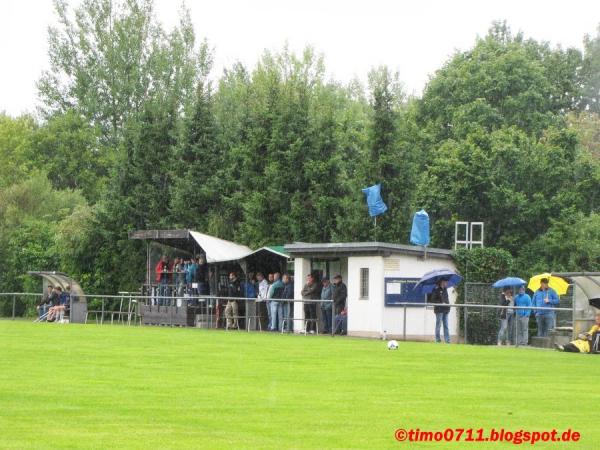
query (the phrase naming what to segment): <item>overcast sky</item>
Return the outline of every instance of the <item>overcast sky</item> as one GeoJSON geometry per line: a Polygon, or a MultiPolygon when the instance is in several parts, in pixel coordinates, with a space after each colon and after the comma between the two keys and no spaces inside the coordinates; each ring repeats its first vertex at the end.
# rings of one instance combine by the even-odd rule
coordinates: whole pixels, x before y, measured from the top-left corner
{"type": "MultiPolygon", "coordinates": [[[[523,31],[527,37],[548,41],[556,45],[581,47],[584,34],[595,35],[600,19],[600,0],[562,0],[416,0],[412,1],[390,0],[187,0],[198,37],[206,38],[215,51],[215,68],[212,76],[218,76],[222,69],[237,61],[252,66],[264,49],[277,50],[287,41],[293,50],[300,50],[309,43],[324,55],[330,77],[344,82],[356,77],[364,80],[370,68],[385,64],[398,71],[408,92],[419,95],[428,79],[455,51],[470,48],[477,37],[485,34],[492,21],[506,19],[513,31],[523,31]]],[[[47,64],[47,27],[55,21],[51,0],[0,0],[0,110],[14,115],[33,110],[37,103],[36,81],[47,64]]],[[[169,28],[176,22],[181,1],[155,0],[157,17],[169,28]]],[[[71,0],[71,4],[77,4],[80,0],[71,0]]]]}

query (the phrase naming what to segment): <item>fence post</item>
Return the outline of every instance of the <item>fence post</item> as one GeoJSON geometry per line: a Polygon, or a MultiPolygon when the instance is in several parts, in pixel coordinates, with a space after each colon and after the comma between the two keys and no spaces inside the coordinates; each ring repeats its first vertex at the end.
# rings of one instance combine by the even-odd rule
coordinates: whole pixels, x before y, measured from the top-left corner
{"type": "Polygon", "coordinates": [[[13,295],[12,310],[12,320],[16,319],[15,318],[16,312],[16,295],[13,295]]]}
{"type": "Polygon", "coordinates": [[[100,324],[103,325],[104,314],[105,308],[105,299],[103,296],[102,300],[101,315],[101,319],[100,324]]]}
{"type": "Polygon", "coordinates": [[[464,338],[465,344],[468,344],[467,332],[468,310],[468,309],[465,303],[465,306],[463,307],[464,325],[464,338]]]}
{"type": "Polygon", "coordinates": [[[331,300],[331,336],[334,337],[335,325],[335,306],[333,302],[333,300],[331,300]]]}
{"type": "Polygon", "coordinates": [[[403,340],[406,341],[406,324],[407,308],[406,304],[404,304],[403,311],[403,340]]]}
{"type": "Polygon", "coordinates": [[[519,345],[518,340],[519,342],[518,335],[518,320],[517,310],[513,310],[513,316],[512,314],[514,324],[513,337],[514,340],[513,345],[516,347],[520,346],[519,345]]]}

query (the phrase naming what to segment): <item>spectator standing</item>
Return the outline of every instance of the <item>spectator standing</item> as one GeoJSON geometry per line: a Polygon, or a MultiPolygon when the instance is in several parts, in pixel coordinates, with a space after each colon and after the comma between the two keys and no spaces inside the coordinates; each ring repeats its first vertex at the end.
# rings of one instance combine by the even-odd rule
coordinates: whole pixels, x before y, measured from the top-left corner
{"type": "Polygon", "coordinates": [[[197,283],[197,275],[198,265],[195,258],[191,258],[190,263],[187,268],[186,279],[187,285],[188,283],[188,288],[192,295],[194,296],[198,294],[198,288],[193,286],[197,283]]]}
{"type": "Polygon", "coordinates": [[[559,306],[559,297],[555,290],[549,286],[549,281],[546,277],[540,280],[540,287],[534,294],[532,301],[534,307],[543,308],[545,309],[536,309],[535,314],[537,325],[537,337],[544,337],[548,336],[548,332],[555,327],[555,312],[553,308],[559,306]]]}
{"type": "Polygon", "coordinates": [[[198,284],[198,295],[209,295],[208,272],[208,265],[206,259],[204,255],[200,255],[197,259],[196,277],[198,284]]]}
{"type": "MultiPolygon", "coordinates": [[[[267,300],[269,287],[268,281],[267,281],[262,273],[258,271],[257,276],[257,300],[258,302],[257,307],[258,315],[261,315],[259,311],[262,309],[261,304],[264,303],[267,310],[267,318],[269,313],[267,304],[268,304],[267,300]]],[[[270,321],[267,321],[266,327],[268,328],[270,321]]]]}
{"type": "MultiPolygon", "coordinates": [[[[513,317],[513,310],[507,309],[500,309],[500,327],[497,338],[498,347],[504,344],[509,345],[514,340],[511,332],[513,325],[512,319],[513,317]]],[[[512,289],[507,286],[500,295],[499,306],[507,307],[510,306],[514,306],[513,299],[512,289]]]]}
{"type": "MultiPolygon", "coordinates": [[[[168,263],[166,258],[163,254],[160,259],[155,268],[156,281],[159,285],[158,296],[163,297],[167,295],[168,283],[168,263]]],[[[164,300],[163,298],[160,298],[158,304],[162,305],[164,300]]]]}
{"type": "MultiPolygon", "coordinates": [[[[291,318],[292,318],[292,312],[293,302],[287,301],[282,303],[282,325],[281,327],[282,331],[291,331],[293,330],[291,318]]],[[[284,288],[282,298],[288,300],[294,300],[294,284],[289,274],[283,274],[283,280],[284,288]]]]}
{"type": "Polygon", "coordinates": [[[269,331],[278,331],[280,322],[282,322],[282,303],[277,299],[281,299],[283,294],[284,286],[283,282],[280,280],[281,276],[278,272],[273,274],[274,283],[270,287],[268,292],[269,300],[270,313],[270,318],[269,331]]]}
{"type": "Polygon", "coordinates": [[[265,305],[266,307],[268,320],[267,321],[267,325],[269,328],[271,321],[271,315],[270,302],[269,298],[271,297],[271,287],[274,281],[274,274],[269,272],[268,277],[268,286],[267,296],[265,300],[265,305]]]}
{"type": "Polygon", "coordinates": [[[449,304],[449,299],[447,290],[448,286],[448,281],[443,279],[438,281],[430,297],[430,303],[435,304],[434,311],[436,317],[435,334],[436,342],[441,342],[440,329],[441,325],[443,325],[444,331],[444,339],[446,343],[450,344],[450,337],[448,323],[448,315],[450,311],[450,306],[442,306],[449,304]]]}
{"type": "Polygon", "coordinates": [[[342,310],[346,308],[347,292],[347,286],[343,283],[341,275],[337,274],[333,279],[332,294],[332,299],[334,303],[335,315],[340,314],[342,310]]]}
{"type": "MultiPolygon", "coordinates": [[[[319,300],[321,292],[320,285],[313,274],[309,274],[307,277],[307,281],[301,292],[302,298],[305,300],[319,300]]],[[[316,321],[317,317],[316,310],[316,303],[311,302],[309,303],[304,303],[304,310],[306,325],[306,331],[310,333],[314,333],[316,328],[316,321]]]]}
{"type": "Polygon", "coordinates": [[[332,305],[331,301],[332,299],[333,289],[331,284],[329,278],[325,277],[322,279],[321,300],[326,301],[320,304],[321,311],[324,324],[323,331],[326,335],[327,334],[331,333],[332,327],[332,305]]]}
{"type": "Polygon", "coordinates": [[[176,277],[176,287],[178,296],[182,296],[184,291],[185,283],[185,270],[183,260],[183,258],[176,258],[174,268],[174,277],[176,277]]]}
{"type": "Polygon", "coordinates": [[[244,297],[246,298],[250,298],[255,299],[257,296],[257,287],[255,279],[254,274],[252,271],[247,274],[247,278],[245,282],[243,287],[244,293],[244,297]]]}
{"type": "MultiPolygon", "coordinates": [[[[514,317],[517,321],[517,332],[516,341],[518,345],[523,346],[528,345],[529,333],[529,318],[532,310],[527,309],[516,309],[514,317]]],[[[518,293],[514,300],[515,307],[532,307],[532,299],[525,291],[525,286],[520,286],[518,293]]]]}
{"type": "Polygon", "coordinates": [[[236,324],[235,317],[238,316],[238,306],[237,302],[234,298],[241,298],[243,293],[240,280],[235,272],[231,272],[229,275],[228,292],[228,297],[230,297],[227,302],[224,313],[227,323],[227,328],[233,328],[236,324]]]}

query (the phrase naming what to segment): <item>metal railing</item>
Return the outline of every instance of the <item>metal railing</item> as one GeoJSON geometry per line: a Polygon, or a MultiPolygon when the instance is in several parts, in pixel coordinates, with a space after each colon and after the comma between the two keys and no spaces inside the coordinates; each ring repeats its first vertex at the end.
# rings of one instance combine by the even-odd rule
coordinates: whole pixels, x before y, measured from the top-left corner
{"type": "MultiPolygon", "coordinates": [[[[249,305],[259,305],[274,301],[281,303],[326,304],[331,304],[334,311],[332,300],[284,299],[259,300],[255,298],[202,295],[166,296],[156,295],[141,295],[137,293],[123,292],[116,295],[102,294],[85,294],[88,306],[85,323],[92,319],[95,323],[102,325],[106,323],[134,325],[143,323],[141,307],[155,307],[164,312],[164,320],[160,325],[173,326],[182,325],[175,320],[176,313],[182,309],[191,307],[196,309],[195,314],[209,316],[207,328],[217,327],[220,321],[227,319],[222,313],[216,311],[230,301],[244,302],[244,316],[237,315],[234,319],[247,321],[245,329],[250,330],[249,322],[254,318],[255,323],[261,319],[266,319],[268,315],[263,316],[258,314],[248,315],[249,305]]],[[[36,306],[42,299],[44,295],[37,293],[0,293],[0,312],[6,309],[6,298],[10,303],[11,314],[0,314],[6,318],[29,318],[37,320],[36,306]]],[[[278,330],[282,323],[299,320],[310,321],[315,319],[294,318],[293,314],[278,321],[278,330]]],[[[335,317],[332,312],[331,330],[335,332],[335,317]]]]}
{"type": "MultiPolygon", "coordinates": [[[[244,315],[235,315],[234,319],[246,321],[245,329],[250,330],[250,322],[254,319],[256,329],[257,321],[268,318],[256,312],[249,314],[249,305],[262,305],[272,300],[259,300],[255,298],[202,295],[173,296],[141,295],[129,292],[121,292],[115,295],[104,295],[86,294],[88,308],[86,322],[93,318],[94,322],[102,325],[106,323],[114,324],[139,325],[144,324],[141,307],[163,308],[166,321],[161,325],[172,326],[181,325],[174,320],[175,312],[184,308],[196,308],[193,314],[203,316],[205,328],[216,328],[226,317],[217,311],[220,307],[224,307],[228,301],[244,302],[244,315]]],[[[551,307],[553,308],[506,306],[483,304],[447,304],[439,305],[428,303],[402,303],[402,339],[407,341],[407,309],[416,307],[430,310],[437,306],[444,306],[458,310],[457,318],[462,314],[463,343],[469,343],[469,315],[478,312],[490,312],[506,310],[515,313],[520,310],[528,310],[532,312],[539,310],[559,312],[573,312],[572,308],[551,307]]],[[[0,293],[0,317],[13,319],[22,318],[35,319],[37,315],[35,307],[44,295],[37,293],[0,293]]],[[[330,300],[286,299],[271,299],[283,303],[289,303],[291,307],[296,303],[309,304],[331,304],[331,336],[336,332],[336,322],[335,307],[330,300]]],[[[304,321],[304,330],[306,330],[306,320],[315,320],[295,316],[291,308],[292,312],[285,318],[284,322],[304,321]]],[[[517,336],[517,321],[513,319],[513,336],[517,336]]],[[[514,345],[519,346],[518,339],[514,339],[514,345]]],[[[279,320],[278,327],[282,326],[279,320]]]]}
{"type": "MultiPolygon", "coordinates": [[[[490,305],[482,304],[449,304],[417,303],[404,303],[401,305],[403,308],[403,340],[406,340],[407,308],[412,307],[422,307],[433,310],[435,306],[449,307],[451,308],[462,309],[463,319],[463,335],[464,343],[468,343],[468,321],[469,309],[477,310],[500,311],[504,310],[515,313],[519,310],[527,310],[533,313],[538,310],[542,311],[546,311],[550,310],[554,312],[568,312],[572,313],[573,308],[547,307],[538,307],[530,306],[530,307],[490,305]]],[[[513,336],[517,337],[517,321],[513,319],[513,336]]],[[[515,338],[513,345],[519,347],[518,339],[515,338]]]]}

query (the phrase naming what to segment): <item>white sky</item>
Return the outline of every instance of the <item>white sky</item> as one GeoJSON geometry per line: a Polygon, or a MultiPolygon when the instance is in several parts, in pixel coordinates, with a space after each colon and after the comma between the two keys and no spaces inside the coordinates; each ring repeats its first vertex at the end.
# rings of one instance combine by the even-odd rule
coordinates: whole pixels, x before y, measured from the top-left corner
{"type": "MultiPolygon", "coordinates": [[[[580,47],[585,33],[595,35],[600,19],[600,1],[596,0],[447,0],[251,0],[187,0],[198,37],[207,39],[216,52],[213,76],[218,76],[223,69],[238,60],[251,67],[265,49],[279,50],[287,40],[292,50],[300,51],[308,43],[324,54],[327,68],[331,77],[344,82],[356,76],[364,81],[370,68],[384,64],[399,72],[408,92],[419,95],[428,79],[456,49],[463,50],[472,46],[476,37],[485,34],[492,21],[506,19],[513,32],[521,30],[526,36],[556,44],[580,47]]],[[[12,115],[34,110],[37,103],[36,81],[47,64],[47,26],[55,20],[51,0],[0,0],[0,110],[12,115]]],[[[176,22],[180,1],[155,0],[157,17],[169,28],[176,22]]],[[[80,0],[71,0],[72,5],[80,0]]]]}

